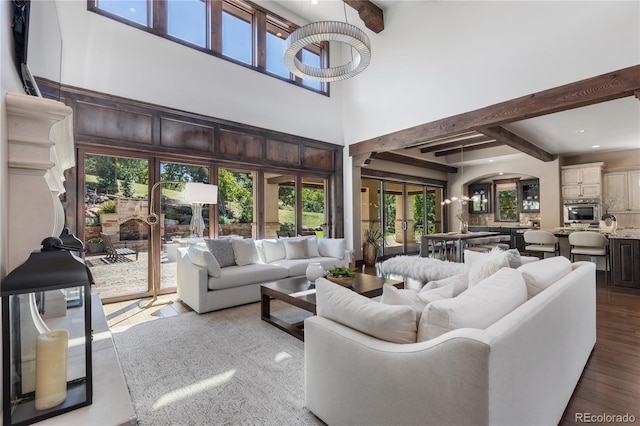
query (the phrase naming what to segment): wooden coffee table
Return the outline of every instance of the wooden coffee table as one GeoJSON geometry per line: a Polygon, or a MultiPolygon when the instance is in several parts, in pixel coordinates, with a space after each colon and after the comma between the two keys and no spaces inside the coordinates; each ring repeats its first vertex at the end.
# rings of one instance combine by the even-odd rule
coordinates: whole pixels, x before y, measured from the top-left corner
{"type": "MultiPolygon", "coordinates": [[[[304,341],[303,322],[295,323],[289,323],[272,315],[270,303],[271,299],[277,299],[312,313],[316,315],[316,292],[314,284],[309,281],[304,277],[294,277],[261,284],[261,319],[304,341]]],[[[404,282],[366,274],[356,273],[354,282],[350,289],[360,294],[370,298],[382,295],[383,284],[390,284],[400,289],[404,288],[404,282]]]]}

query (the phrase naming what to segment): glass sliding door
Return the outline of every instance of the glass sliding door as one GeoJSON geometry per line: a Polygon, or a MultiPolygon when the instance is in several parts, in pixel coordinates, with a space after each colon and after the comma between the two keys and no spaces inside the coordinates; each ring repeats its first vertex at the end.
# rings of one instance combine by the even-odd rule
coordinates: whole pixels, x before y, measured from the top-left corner
{"type": "Polygon", "coordinates": [[[148,197],[149,189],[149,161],[144,159],[92,154],[85,154],[80,161],[85,173],[82,177],[84,185],[84,205],[85,219],[83,240],[87,248],[86,259],[95,283],[91,291],[99,294],[103,300],[131,298],[147,294],[150,290],[148,262],[149,226],[146,221],[149,205],[148,197]],[[127,248],[130,254],[117,255],[113,252],[117,248],[127,248]]]}
{"type": "MultiPolygon", "coordinates": [[[[159,242],[151,242],[160,246],[159,270],[155,269],[160,275],[160,284],[159,291],[164,292],[174,291],[177,285],[177,271],[176,266],[177,248],[186,246],[189,241],[193,207],[184,201],[185,183],[192,182],[210,183],[209,176],[209,168],[205,166],[163,161],[159,162],[160,175],[160,184],[155,195],[157,200],[159,194],[159,205],[160,226],[158,234],[159,242]]],[[[204,236],[209,237],[209,209],[216,206],[203,205],[202,214],[205,223],[204,236]]]]}
{"type": "Polygon", "coordinates": [[[373,229],[379,231],[383,231],[382,218],[382,181],[370,179],[361,179],[361,241],[365,242],[365,235],[368,229],[373,229]]]}
{"type": "Polygon", "coordinates": [[[254,217],[255,205],[254,183],[256,176],[255,172],[232,170],[224,168],[218,168],[218,175],[219,199],[218,197],[219,227],[218,232],[219,236],[237,236],[257,238],[257,224],[254,217]]]}
{"type": "Polygon", "coordinates": [[[323,237],[328,229],[327,225],[327,210],[326,201],[327,197],[326,190],[326,180],[322,178],[303,177],[302,180],[302,234],[314,234],[319,237],[323,237]]]}
{"type": "Polygon", "coordinates": [[[296,176],[277,173],[264,173],[264,238],[276,238],[279,236],[284,236],[295,235],[297,227],[296,218],[296,176]]]}

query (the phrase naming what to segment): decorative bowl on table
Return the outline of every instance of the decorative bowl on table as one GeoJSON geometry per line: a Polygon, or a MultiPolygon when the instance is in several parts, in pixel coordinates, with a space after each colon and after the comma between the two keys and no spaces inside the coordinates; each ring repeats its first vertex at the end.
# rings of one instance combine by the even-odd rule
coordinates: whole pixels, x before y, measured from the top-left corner
{"type": "Polygon", "coordinates": [[[328,272],[326,279],[342,286],[348,287],[352,285],[355,280],[355,271],[351,270],[347,268],[336,267],[328,272]]]}
{"type": "Polygon", "coordinates": [[[590,224],[586,223],[571,223],[570,226],[576,231],[583,231],[589,228],[590,224]]]}

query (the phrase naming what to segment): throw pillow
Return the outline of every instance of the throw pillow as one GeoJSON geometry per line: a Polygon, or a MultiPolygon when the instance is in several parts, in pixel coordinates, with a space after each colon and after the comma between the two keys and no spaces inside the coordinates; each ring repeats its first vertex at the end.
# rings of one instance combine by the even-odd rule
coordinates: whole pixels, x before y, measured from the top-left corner
{"type": "Polygon", "coordinates": [[[241,266],[258,263],[260,259],[256,246],[255,241],[249,237],[245,239],[235,239],[231,240],[234,253],[235,263],[239,266],[241,266]]]}
{"type": "Polygon", "coordinates": [[[226,267],[235,265],[235,256],[231,240],[229,239],[205,239],[205,242],[209,250],[213,255],[216,259],[221,267],[226,267]]]}
{"type": "Polygon", "coordinates": [[[309,257],[318,257],[320,256],[318,246],[318,240],[317,236],[304,236],[306,237],[301,237],[306,240],[308,244],[308,251],[309,257]]]}
{"type": "Polygon", "coordinates": [[[399,289],[394,286],[384,283],[381,303],[392,305],[404,305],[412,307],[416,313],[416,322],[420,321],[424,308],[430,303],[434,301],[453,297],[453,292],[454,288],[453,284],[426,291],[417,292],[410,289],[399,289]]]}
{"type": "Polygon", "coordinates": [[[571,261],[563,256],[556,256],[540,260],[536,262],[525,264],[516,269],[522,273],[527,289],[528,297],[530,298],[536,295],[572,271],[571,261]]]}
{"type": "Polygon", "coordinates": [[[262,244],[264,252],[265,258],[265,262],[269,263],[286,258],[286,251],[283,240],[263,240],[262,244]]]}
{"type": "Polygon", "coordinates": [[[470,265],[468,270],[469,288],[471,288],[484,279],[495,273],[503,267],[509,267],[509,263],[507,259],[506,252],[499,250],[493,251],[483,255],[483,257],[476,260],[470,265]]]}
{"type": "Polygon", "coordinates": [[[527,292],[525,283],[521,273],[517,270],[506,267],[454,298],[435,301],[426,306],[419,324],[417,340],[419,342],[435,338],[454,329],[465,328],[485,329],[512,311],[527,300],[527,292]]]}
{"type": "Polygon", "coordinates": [[[419,292],[425,292],[434,289],[448,286],[453,285],[453,291],[452,298],[457,296],[464,291],[469,287],[469,280],[467,272],[463,272],[440,280],[428,282],[419,292]]]}
{"type": "Polygon", "coordinates": [[[316,293],[317,315],[334,321],[382,340],[397,343],[416,343],[416,313],[410,306],[396,306],[383,304],[368,298],[323,278],[319,278],[315,283],[316,293]]]}
{"type": "Polygon", "coordinates": [[[522,259],[520,254],[518,250],[516,249],[508,249],[510,250],[506,250],[506,257],[509,264],[509,267],[513,268],[517,268],[522,265],[522,259]]]}
{"type": "Polygon", "coordinates": [[[216,277],[221,277],[221,268],[218,262],[211,252],[206,249],[202,249],[195,246],[196,245],[191,245],[188,250],[188,255],[189,259],[194,265],[199,266],[206,269],[209,276],[216,277]]]}
{"type": "Polygon", "coordinates": [[[344,238],[318,238],[318,248],[320,256],[327,257],[332,257],[338,259],[343,259],[345,252],[346,248],[346,244],[344,238]]]}
{"type": "Polygon", "coordinates": [[[304,259],[309,258],[308,248],[308,244],[306,240],[285,239],[284,244],[286,252],[286,259],[304,259]]]}

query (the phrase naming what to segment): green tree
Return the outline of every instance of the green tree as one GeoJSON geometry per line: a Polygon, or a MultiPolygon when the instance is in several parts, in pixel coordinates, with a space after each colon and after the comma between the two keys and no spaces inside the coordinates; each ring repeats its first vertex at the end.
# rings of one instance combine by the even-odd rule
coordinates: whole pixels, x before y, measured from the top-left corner
{"type": "Polygon", "coordinates": [[[219,196],[218,200],[220,216],[219,223],[225,223],[228,219],[232,222],[249,223],[253,222],[253,176],[249,173],[233,172],[220,167],[218,176],[219,196]]]}

